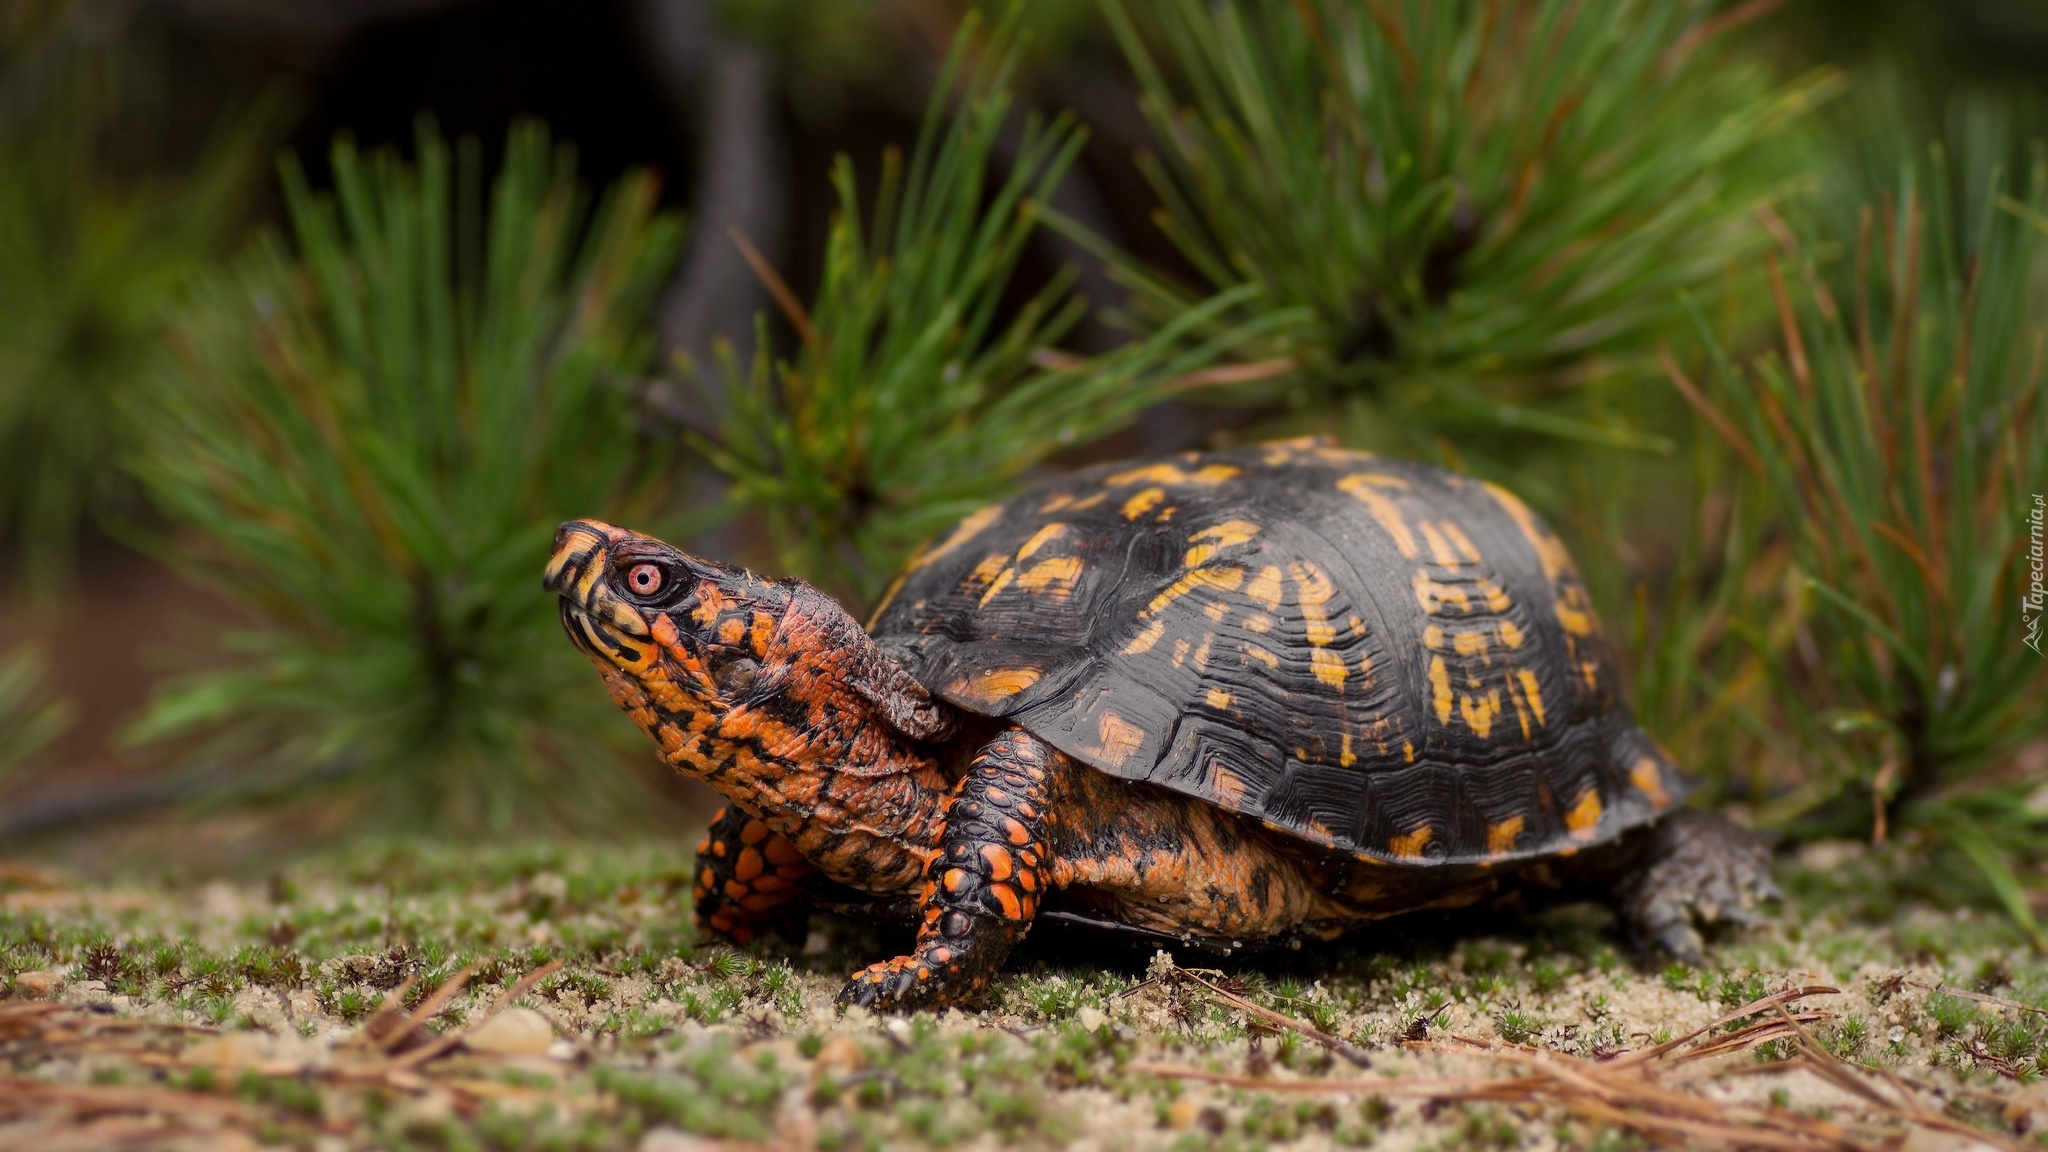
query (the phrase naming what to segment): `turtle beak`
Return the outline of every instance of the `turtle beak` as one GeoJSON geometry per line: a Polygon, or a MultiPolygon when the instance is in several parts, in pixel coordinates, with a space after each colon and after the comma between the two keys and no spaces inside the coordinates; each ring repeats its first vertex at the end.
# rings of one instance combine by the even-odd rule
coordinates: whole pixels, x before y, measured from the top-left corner
{"type": "Polygon", "coordinates": [[[552,553],[543,576],[543,587],[587,609],[608,560],[608,545],[612,536],[620,530],[596,521],[574,520],[563,523],[557,530],[552,553]]]}
{"type": "Polygon", "coordinates": [[[646,654],[645,650],[628,642],[628,637],[647,637],[651,630],[641,614],[614,594],[606,578],[612,543],[629,535],[622,530],[598,521],[578,520],[564,523],[557,531],[554,548],[543,575],[543,588],[558,595],[562,624],[571,641],[586,654],[624,665],[639,663],[646,654]]]}

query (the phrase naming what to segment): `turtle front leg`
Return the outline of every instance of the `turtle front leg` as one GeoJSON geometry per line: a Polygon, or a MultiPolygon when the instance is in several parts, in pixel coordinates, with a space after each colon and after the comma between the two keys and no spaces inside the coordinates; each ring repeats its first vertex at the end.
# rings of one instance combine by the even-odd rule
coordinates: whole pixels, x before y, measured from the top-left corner
{"type": "Polygon", "coordinates": [[[839,995],[839,1001],[873,1008],[905,1010],[962,1003],[979,994],[1032,924],[1049,875],[1047,831],[1051,821],[1050,790],[1063,757],[1049,745],[1015,728],[995,737],[980,752],[956,787],[948,808],[938,853],[929,862],[919,901],[921,920],[912,953],[871,966],[854,976],[839,995]]]}
{"type": "Polygon", "coordinates": [[[698,849],[698,867],[695,883],[695,917],[699,935],[713,935],[744,945],[770,929],[793,943],[801,943],[807,930],[811,892],[818,872],[791,842],[737,807],[720,809],[698,849]]]}

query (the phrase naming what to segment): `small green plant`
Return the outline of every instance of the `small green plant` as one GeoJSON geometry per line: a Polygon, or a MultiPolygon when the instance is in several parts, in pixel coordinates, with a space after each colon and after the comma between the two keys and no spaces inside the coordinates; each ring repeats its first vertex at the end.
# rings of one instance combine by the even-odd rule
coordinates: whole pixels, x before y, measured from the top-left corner
{"type": "Polygon", "coordinates": [[[1793,172],[1777,130],[1834,86],[1826,74],[1783,89],[1710,43],[1723,23],[1699,0],[1341,3],[1230,5],[1174,0],[1147,10],[1148,37],[1118,2],[1106,9],[1140,84],[1161,150],[1145,170],[1163,205],[1159,224],[1200,278],[1193,286],[1121,258],[1121,273],[1135,289],[1134,320],[1147,331],[1180,321],[1208,292],[1257,287],[1245,311],[1292,307],[1303,320],[1245,348],[1257,358],[1293,357],[1298,400],[1378,393],[1385,401],[1360,431],[1392,443],[1413,443],[1414,430],[1506,428],[1637,446],[1662,442],[1551,402],[1560,385],[1602,378],[1647,379],[1657,342],[1685,327],[1679,292],[1725,285],[1727,268],[1764,242],[1752,214],[1793,172]]]}
{"type": "MultiPolygon", "coordinates": [[[[1054,454],[1095,441],[1175,390],[1214,381],[1197,373],[1246,332],[1231,329],[1202,342],[1187,339],[1247,292],[1191,308],[1149,339],[1085,362],[1055,347],[1086,309],[1067,272],[1056,276],[1006,319],[1003,303],[1047,197],[1077,156],[1082,140],[1071,119],[1027,122],[1004,175],[991,162],[1013,104],[1008,85],[1018,52],[1014,15],[989,37],[974,68],[960,71],[977,22],[967,21],[941,73],[920,135],[906,166],[892,149],[885,158],[869,224],[865,224],[852,161],[841,156],[832,176],[838,200],[817,295],[806,308],[762,265],[799,342],[786,357],[771,356],[769,326],[760,324],[760,354],[747,371],[728,359],[721,367],[732,403],[715,439],[697,441],[706,456],[736,481],[735,499],[763,511],[779,565],[866,600],[912,546],[977,505],[1006,493],[1025,470],[1054,454]]],[[[1251,330],[1275,325],[1282,317],[1254,321],[1251,330]]]]}
{"type": "Polygon", "coordinates": [[[1781,348],[1740,367],[1708,341],[1718,400],[1711,402],[1674,366],[1674,378],[1759,478],[1790,542],[1795,644],[1762,643],[1783,730],[1806,754],[1805,784],[1772,804],[1765,816],[1839,834],[1863,824],[1880,840],[1893,824],[1935,832],[1979,868],[2005,908],[2038,945],[2046,947],[2009,860],[2041,849],[2048,815],[2021,802],[2041,781],[2012,767],[2018,750],[2048,734],[2048,711],[2038,707],[2048,666],[2025,632],[2030,618],[2029,534],[2048,483],[2043,370],[2048,331],[2041,321],[2042,230],[2048,229],[2048,159],[2038,157],[2017,198],[1994,175],[1982,200],[1957,213],[1940,150],[1930,166],[1907,170],[1896,197],[1862,215],[1858,237],[1790,251],[1794,277],[1769,267],[1781,327],[1781,348]],[[1833,247],[1853,254],[1852,297],[1842,300],[1823,280],[1811,251],[1833,247]]]}
{"type": "Polygon", "coordinates": [[[335,145],[333,196],[315,194],[293,161],[282,167],[297,254],[272,238],[200,294],[175,325],[176,371],[137,404],[149,438],[134,467],[159,505],[196,545],[161,551],[259,619],[225,638],[228,667],[188,675],[157,698],[137,737],[206,736],[196,757],[220,788],[272,793],[315,784],[350,785],[360,808],[388,824],[484,828],[630,812],[637,777],[606,741],[618,719],[560,635],[555,612],[536,577],[558,520],[642,509],[649,453],[630,421],[628,387],[649,359],[640,316],[679,244],[678,223],[655,213],[653,179],[629,175],[591,208],[573,177],[573,157],[534,126],[514,128],[485,212],[480,151],[471,141],[452,151],[423,125],[415,163],[335,145]]]}

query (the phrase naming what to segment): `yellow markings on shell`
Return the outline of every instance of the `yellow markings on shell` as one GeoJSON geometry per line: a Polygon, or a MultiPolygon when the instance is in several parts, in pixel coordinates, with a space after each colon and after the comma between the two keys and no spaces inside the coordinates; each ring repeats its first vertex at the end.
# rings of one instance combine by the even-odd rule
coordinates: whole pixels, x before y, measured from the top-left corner
{"type": "Polygon", "coordinates": [[[999,574],[1008,566],[1008,556],[1003,553],[990,553],[970,573],[968,579],[972,583],[987,584],[995,580],[999,574]]]}
{"type": "Polygon", "coordinates": [[[1342,660],[1337,654],[1324,648],[1315,648],[1309,653],[1312,671],[1318,680],[1333,687],[1341,688],[1346,680],[1347,672],[1342,660]]]}
{"type": "Polygon", "coordinates": [[[1653,809],[1660,811],[1670,806],[1673,800],[1663,786],[1662,772],[1656,760],[1646,755],[1637,759],[1630,770],[1629,779],[1637,790],[1643,793],[1653,809]]]}
{"type": "Polygon", "coordinates": [[[1363,504],[1367,512],[1391,538],[1402,557],[1413,560],[1420,554],[1413,534],[1394,502],[1376,489],[1373,474],[1358,474],[1340,479],[1336,485],[1363,504]]]}
{"type": "Polygon", "coordinates": [[[1446,665],[1441,656],[1435,656],[1430,659],[1429,674],[1434,708],[1439,724],[1449,725],[1453,708],[1453,697],[1446,665]]]}
{"type": "Polygon", "coordinates": [[[1247,643],[1242,649],[1246,655],[1266,665],[1270,668],[1277,669],[1279,662],[1278,656],[1274,653],[1260,645],[1247,643]]]}
{"type": "Polygon", "coordinates": [[[1497,633],[1503,645],[1511,649],[1518,649],[1523,643],[1526,637],[1519,627],[1511,620],[1503,619],[1498,624],[1497,633]]]}
{"type": "Polygon", "coordinates": [[[1181,597],[1204,585],[1232,592],[1241,586],[1246,572],[1243,568],[1231,566],[1213,566],[1194,569],[1183,574],[1171,585],[1154,597],[1145,610],[1144,615],[1156,615],[1181,597]]]}
{"type": "Polygon", "coordinates": [[[1158,485],[1192,484],[1212,485],[1237,477],[1241,470],[1234,466],[1218,464],[1207,465],[1192,472],[1186,471],[1174,464],[1161,462],[1112,474],[1104,481],[1110,487],[1121,487],[1143,482],[1158,485]]]}
{"type": "Polygon", "coordinates": [[[1076,497],[1071,493],[1065,492],[1059,492],[1054,494],[1036,509],[1040,515],[1050,514],[1064,510],[1074,505],[1076,497]]]}
{"type": "MultiPolygon", "coordinates": [[[[1253,612],[1246,615],[1243,621],[1243,626],[1250,631],[1262,634],[1270,632],[1275,622],[1273,618],[1263,613],[1253,612]]],[[[1220,603],[1211,607],[1227,607],[1220,603]]]]}
{"type": "Polygon", "coordinates": [[[1213,638],[1213,634],[1205,634],[1200,644],[1196,649],[1193,655],[1193,662],[1197,668],[1206,669],[1208,665],[1213,638]]]}
{"type": "Polygon", "coordinates": [[[1211,766],[1212,777],[1211,788],[1218,803],[1229,808],[1240,807],[1246,790],[1244,781],[1239,775],[1220,764],[1212,761],[1211,766]]]}
{"type": "Polygon", "coordinates": [[[1305,624],[1305,636],[1312,645],[1323,648],[1334,642],[1336,635],[1335,627],[1323,620],[1307,620],[1305,624]]]}
{"type": "Polygon", "coordinates": [[[1297,560],[1289,563],[1289,572],[1298,586],[1297,599],[1303,610],[1304,616],[1313,619],[1326,619],[1328,614],[1320,607],[1335,598],[1335,586],[1326,573],[1314,563],[1306,560],[1297,560]]]}
{"type": "Polygon", "coordinates": [[[1425,626],[1423,633],[1423,640],[1425,647],[1434,650],[1442,650],[1445,646],[1443,629],[1439,625],[1431,624],[1425,626]]]}
{"type": "Polygon", "coordinates": [[[1061,535],[1068,526],[1061,522],[1052,522],[1043,526],[1026,541],[1017,551],[1016,555],[1019,561],[1029,558],[1047,543],[1061,535]]]}
{"type": "Polygon", "coordinates": [[[1464,590],[1458,586],[1435,581],[1427,569],[1417,569],[1414,574],[1412,584],[1417,600],[1426,614],[1435,615],[1440,605],[1464,605],[1469,600],[1464,590]]]}
{"type": "Polygon", "coordinates": [[[1344,768],[1351,768],[1357,761],[1357,757],[1352,748],[1353,738],[1352,734],[1346,730],[1341,736],[1339,764],[1344,768]]]}
{"type": "Polygon", "coordinates": [[[1565,823],[1572,839],[1582,842],[1591,841],[1597,834],[1597,826],[1603,814],[1603,806],[1597,788],[1588,788],[1565,816],[1565,823]]]}
{"type": "Polygon", "coordinates": [[[1203,610],[1203,615],[1213,622],[1221,622],[1228,613],[1230,605],[1226,602],[1220,600],[1207,605],[1203,610]]]}
{"type": "Polygon", "coordinates": [[[1107,499],[1108,495],[1107,491],[1098,491],[1073,503],[1070,507],[1072,511],[1083,511],[1091,509],[1101,504],[1107,499]]]}
{"type": "Polygon", "coordinates": [[[1190,539],[1197,540],[1213,540],[1224,547],[1248,542],[1261,530],[1258,524],[1244,520],[1231,520],[1212,525],[1192,533],[1190,539]]]}
{"type": "Polygon", "coordinates": [[[1517,670],[1517,677],[1522,689],[1522,694],[1540,727],[1546,724],[1545,711],[1539,684],[1534,673],[1528,669],[1517,670]]]}
{"type": "Polygon", "coordinates": [[[1071,593],[1082,570],[1082,560],[1078,557],[1058,557],[1045,560],[1033,566],[1018,579],[1019,586],[1035,594],[1048,592],[1063,597],[1071,593]]]}
{"type": "MultiPolygon", "coordinates": [[[[1120,651],[1124,655],[1137,655],[1149,651],[1164,634],[1165,624],[1164,619],[1154,619],[1120,651]]],[[[1177,644],[1176,663],[1178,663],[1178,652],[1184,650],[1185,640],[1177,644]]]]}
{"type": "Polygon", "coordinates": [[[1433,826],[1424,824],[1403,835],[1393,837],[1388,841],[1387,850],[1393,856],[1406,859],[1422,859],[1426,847],[1433,837],[1433,826]]]}
{"type": "Polygon", "coordinates": [[[1580,637],[1589,637],[1597,631],[1597,626],[1590,611],[1579,608],[1560,598],[1553,607],[1561,626],[1570,634],[1580,637]]]}
{"type": "Polygon", "coordinates": [[[1589,692],[1596,691],[1598,686],[1598,670],[1596,662],[1590,661],[1581,662],[1581,672],[1589,692]]]}
{"type": "Polygon", "coordinates": [[[1164,488],[1152,487],[1140,491],[1125,502],[1122,508],[1122,514],[1126,519],[1134,520],[1142,516],[1165,500],[1164,488]]]}
{"type": "Polygon", "coordinates": [[[1454,651],[1463,656],[1479,655],[1485,653],[1488,647],[1488,638],[1484,632],[1475,630],[1459,631],[1452,639],[1454,651]]]}
{"type": "Polygon", "coordinates": [[[1193,533],[1189,538],[1192,544],[1184,558],[1184,566],[1192,568],[1206,564],[1224,549],[1249,542],[1260,530],[1258,525],[1242,520],[1233,520],[1208,527],[1193,533]]]}
{"type": "Polygon", "coordinates": [[[1005,567],[994,579],[979,601],[979,606],[985,607],[992,599],[1006,588],[1013,580],[1015,576],[1015,568],[1005,567]]]}
{"type": "Polygon", "coordinates": [[[912,557],[907,566],[910,571],[918,570],[952,552],[985,529],[999,517],[1002,511],[1001,504],[991,504],[976,510],[961,520],[944,540],[936,545],[927,547],[912,557]]]}
{"type": "Polygon", "coordinates": [[[1229,692],[1220,688],[1212,688],[1207,689],[1206,698],[1209,707],[1218,710],[1226,710],[1231,706],[1232,698],[1229,692]]]}
{"type": "MultiPolygon", "coordinates": [[[[1319,821],[1312,819],[1307,821],[1300,831],[1312,840],[1325,847],[1335,846],[1336,838],[1333,831],[1319,821]]],[[[1286,832],[1286,828],[1276,828],[1276,830],[1286,832]]]]}
{"type": "Polygon", "coordinates": [[[1468,536],[1456,522],[1446,519],[1437,522],[1438,527],[1467,563],[1476,564],[1482,560],[1482,555],[1468,536]]]}
{"type": "Polygon", "coordinates": [[[975,676],[954,681],[948,687],[950,692],[985,702],[992,702],[1009,698],[1031,687],[1042,678],[1042,670],[1034,668],[1013,668],[1009,669],[994,669],[975,676]]]}
{"type": "Polygon", "coordinates": [[[1245,596],[1262,604],[1269,610],[1276,610],[1280,607],[1282,595],[1282,577],[1279,569],[1273,566],[1269,566],[1262,569],[1258,574],[1245,588],[1245,596]]]}
{"type": "Polygon", "coordinates": [[[1488,610],[1496,614],[1504,612],[1511,606],[1511,601],[1504,589],[1489,578],[1481,577],[1475,581],[1475,588],[1488,610]]]}
{"type": "Polygon", "coordinates": [[[1425,520],[1419,523],[1423,536],[1430,549],[1432,562],[1441,567],[1451,568],[1460,567],[1464,559],[1457,551],[1448,537],[1440,529],[1436,523],[1425,520]]]}
{"type": "Polygon", "coordinates": [[[1498,690],[1491,690],[1482,698],[1472,695],[1462,695],[1459,702],[1460,715],[1480,739],[1489,739],[1493,721],[1501,709],[1498,690]]]}
{"type": "Polygon", "coordinates": [[[1415,754],[1412,741],[1403,740],[1403,747],[1404,761],[1409,764],[1413,764],[1415,760],[1415,754]]]}
{"type": "Polygon", "coordinates": [[[1182,666],[1191,648],[1190,641],[1184,637],[1175,640],[1172,661],[1176,667],[1182,666]]]}
{"type": "Polygon", "coordinates": [[[1145,738],[1145,731],[1112,711],[1103,711],[1098,720],[1099,754],[1114,766],[1120,766],[1142,745],[1145,738]]]}
{"type": "Polygon", "coordinates": [[[1496,823],[1489,824],[1487,832],[1488,854],[1497,857],[1510,853],[1525,828],[1526,822],[1522,815],[1516,814],[1496,823]]]}

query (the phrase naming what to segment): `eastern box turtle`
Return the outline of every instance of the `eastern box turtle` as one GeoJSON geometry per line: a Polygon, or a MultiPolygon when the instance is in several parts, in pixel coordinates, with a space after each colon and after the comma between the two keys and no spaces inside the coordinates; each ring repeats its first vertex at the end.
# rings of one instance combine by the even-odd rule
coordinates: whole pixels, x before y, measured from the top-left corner
{"type": "Polygon", "coordinates": [[[864,630],[838,603],[799,580],[770,581],[597,521],[564,523],[546,572],[569,636],[594,662],[612,696],[676,768],[728,798],[699,851],[696,912],[701,928],[743,942],[768,929],[799,936],[811,908],[852,892],[917,905],[915,950],[855,975],[841,998],[883,1008],[959,1003],[976,995],[1037,918],[1057,918],[1218,947],[1329,938],[1387,916],[1529,889],[1605,894],[1638,942],[1696,959],[1703,923],[1747,920],[1772,890],[1763,852],[1730,823],[1680,806],[1689,784],[1631,717],[1586,591],[1558,538],[1509,491],[1443,470],[1302,441],[1093,468],[970,515],[910,560],[864,630]]]}

